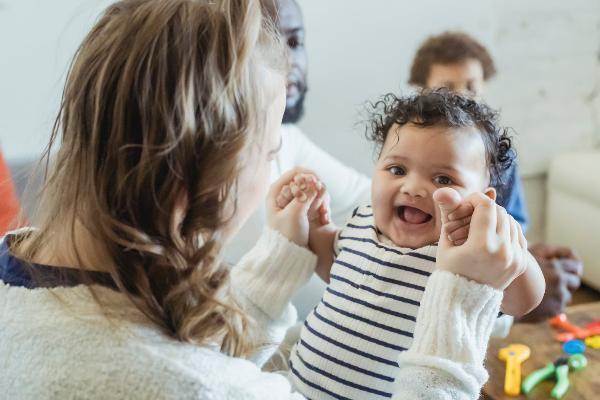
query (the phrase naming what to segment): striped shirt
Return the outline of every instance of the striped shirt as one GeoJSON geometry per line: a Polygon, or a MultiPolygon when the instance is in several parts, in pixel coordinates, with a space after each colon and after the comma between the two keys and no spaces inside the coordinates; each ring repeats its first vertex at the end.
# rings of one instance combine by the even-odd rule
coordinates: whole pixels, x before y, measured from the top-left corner
{"type": "Polygon", "coordinates": [[[412,342],[418,309],[429,277],[435,268],[437,245],[431,245],[416,250],[383,243],[375,226],[371,206],[356,208],[352,217],[338,235],[335,246],[337,256],[331,270],[330,281],[320,302],[307,318],[299,340],[290,358],[290,367],[295,384],[306,397],[313,399],[378,399],[391,397],[394,378],[397,374],[398,365],[396,361],[400,352],[409,348],[412,342]]]}

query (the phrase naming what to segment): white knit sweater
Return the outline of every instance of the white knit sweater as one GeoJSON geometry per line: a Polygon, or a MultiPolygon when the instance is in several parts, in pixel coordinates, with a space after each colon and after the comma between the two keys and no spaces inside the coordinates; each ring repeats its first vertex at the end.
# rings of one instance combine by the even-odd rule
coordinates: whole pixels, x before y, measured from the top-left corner
{"type": "MultiPolygon", "coordinates": [[[[98,287],[96,291],[105,306],[101,310],[85,287],[45,289],[29,289],[8,286],[0,281],[0,397],[10,399],[199,399],[203,400],[300,399],[285,375],[262,372],[260,367],[270,356],[296,318],[295,310],[289,304],[290,297],[310,276],[316,260],[313,254],[291,243],[275,232],[267,231],[255,247],[232,272],[233,284],[241,302],[262,328],[263,338],[274,345],[258,351],[251,360],[234,359],[219,353],[218,349],[181,343],[163,334],[132,306],[125,296],[106,288],[98,287]]],[[[501,301],[501,292],[444,272],[435,272],[429,280],[420,311],[412,348],[399,357],[400,371],[396,378],[395,399],[475,399],[487,377],[483,362],[490,331],[501,301]],[[433,318],[443,313],[444,319],[433,318]]]]}

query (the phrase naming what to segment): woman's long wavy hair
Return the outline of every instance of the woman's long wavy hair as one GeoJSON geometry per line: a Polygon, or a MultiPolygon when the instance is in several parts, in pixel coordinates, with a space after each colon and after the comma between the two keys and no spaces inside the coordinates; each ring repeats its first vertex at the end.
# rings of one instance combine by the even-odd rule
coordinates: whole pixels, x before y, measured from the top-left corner
{"type": "MultiPolygon", "coordinates": [[[[264,93],[269,84],[265,69],[286,74],[284,48],[267,14],[266,3],[256,0],[126,0],[110,6],[83,41],[72,63],[64,90],[60,111],[44,158],[48,169],[34,220],[37,229],[13,246],[15,253],[27,260],[35,260],[56,236],[69,238],[71,244],[78,244],[77,232],[85,231],[93,238],[94,254],[102,254],[112,265],[102,265],[102,270],[108,270],[120,291],[125,292],[138,308],[173,337],[189,343],[219,345],[224,353],[235,356],[245,356],[258,345],[253,339],[252,322],[237,305],[231,292],[228,268],[218,260],[224,235],[235,212],[235,189],[241,163],[251,143],[260,142],[270,96],[264,93]],[[52,149],[60,139],[60,146],[55,155],[52,149]]],[[[77,263],[87,256],[74,245],[77,263]]]]}

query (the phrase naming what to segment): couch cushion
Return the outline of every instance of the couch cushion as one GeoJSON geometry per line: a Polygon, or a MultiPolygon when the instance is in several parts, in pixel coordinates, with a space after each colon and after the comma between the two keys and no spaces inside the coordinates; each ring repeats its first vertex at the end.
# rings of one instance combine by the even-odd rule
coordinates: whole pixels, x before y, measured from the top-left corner
{"type": "Polygon", "coordinates": [[[581,199],[596,203],[600,208],[600,151],[569,153],[558,156],[551,163],[549,174],[548,189],[557,190],[568,193],[581,199]]]}

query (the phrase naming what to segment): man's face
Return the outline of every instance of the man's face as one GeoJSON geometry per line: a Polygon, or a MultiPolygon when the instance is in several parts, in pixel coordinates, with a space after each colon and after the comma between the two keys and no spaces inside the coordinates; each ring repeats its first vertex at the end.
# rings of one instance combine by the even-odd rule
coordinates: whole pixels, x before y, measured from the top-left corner
{"type": "Polygon", "coordinates": [[[306,80],[307,70],[307,54],[304,46],[305,34],[303,19],[300,8],[295,0],[278,0],[278,6],[277,23],[282,36],[286,42],[288,49],[288,60],[290,67],[287,77],[286,107],[283,119],[283,123],[295,123],[302,117],[303,111],[303,104],[307,88],[306,80]]]}
{"type": "Polygon", "coordinates": [[[481,63],[473,58],[460,63],[448,64],[433,64],[430,69],[429,76],[427,80],[426,87],[431,89],[436,88],[445,87],[454,92],[477,98],[481,97],[485,88],[484,73],[481,63]]]}

